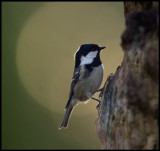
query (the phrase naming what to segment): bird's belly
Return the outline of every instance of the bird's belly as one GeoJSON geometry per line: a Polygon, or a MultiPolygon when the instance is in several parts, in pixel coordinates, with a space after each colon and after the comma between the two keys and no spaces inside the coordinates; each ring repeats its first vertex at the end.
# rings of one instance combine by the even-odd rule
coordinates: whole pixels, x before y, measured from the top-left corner
{"type": "Polygon", "coordinates": [[[87,78],[87,79],[78,81],[77,85],[76,85],[74,90],[74,94],[76,97],[77,98],[81,101],[85,101],[89,99],[90,99],[90,98],[94,93],[94,92],[98,90],[102,82],[103,76],[103,65],[101,65],[97,67],[92,71],[91,75],[87,78]]]}

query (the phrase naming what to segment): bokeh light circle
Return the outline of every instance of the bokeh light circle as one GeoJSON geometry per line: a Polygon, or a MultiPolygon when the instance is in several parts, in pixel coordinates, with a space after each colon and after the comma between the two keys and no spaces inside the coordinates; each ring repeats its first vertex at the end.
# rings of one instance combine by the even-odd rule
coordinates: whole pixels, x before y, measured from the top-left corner
{"type": "MultiPolygon", "coordinates": [[[[31,96],[38,102],[42,105],[51,110],[55,111],[59,113],[64,113],[64,108],[68,98],[70,86],[71,79],[73,74],[74,63],[73,56],[75,52],[81,44],[86,43],[95,43],[106,46],[106,39],[108,43],[107,47],[115,49],[115,43],[119,43],[119,39],[123,26],[122,14],[115,8],[119,8],[114,3],[96,2],[84,2],[52,2],[45,5],[32,14],[25,24],[20,34],[17,46],[17,66],[19,75],[24,86],[31,96]],[[116,42],[112,45],[111,45],[113,41],[116,42]],[[119,28],[116,26],[119,25],[119,28]]],[[[97,102],[91,101],[86,105],[79,105],[74,112],[74,116],[79,114],[83,115],[95,112],[96,108],[97,102]]],[[[102,58],[104,65],[108,63],[105,57],[112,54],[112,55],[117,53],[112,51],[108,52],[104,52],[102,58]]],[[[115,63],[113,67],[114,69],[118,65],[120,61],[115,59],[115,63]]],[[[107,71],[110,71],[110,67],[108,67],[107,71]]],[[[117,44],[117,49],[119,47],[117,44]]]]}

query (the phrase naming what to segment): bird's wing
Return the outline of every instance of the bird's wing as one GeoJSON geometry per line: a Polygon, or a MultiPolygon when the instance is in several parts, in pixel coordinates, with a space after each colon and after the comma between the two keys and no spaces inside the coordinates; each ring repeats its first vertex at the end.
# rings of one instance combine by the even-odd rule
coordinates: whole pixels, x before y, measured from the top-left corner
{"type": "Polygon", "coordinates": [[[85,66],[82,66],[78,68],[75,68],[73,77],[71,83],[70,90],[69,99],[66,105],[65,110],[67,108],[70,103],[72,97],[74,93],[74,88],[77,82],[83,78],[84,76],[84,72],[85,74],[84,69],[85,71],[85,66]]]}
{"type": "Polygon", "coordinates": [[[74,88],[76,84],[79,80],[80,75],[81,71],[81,70],[80,66],[79,68],[75,68],[73,77],[71,83],[69,97],[69,99],[66,105],[65,110],[67,108],[70,103],[72,97],[74,92],[74,88]]]}

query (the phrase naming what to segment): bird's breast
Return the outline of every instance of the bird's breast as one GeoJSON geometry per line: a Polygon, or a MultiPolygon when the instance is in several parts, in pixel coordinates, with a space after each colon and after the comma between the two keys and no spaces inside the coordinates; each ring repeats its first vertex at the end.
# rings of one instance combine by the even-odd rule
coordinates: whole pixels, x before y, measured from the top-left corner
{"type": "Polygon", "coordinates": [[[103,78],[103,66],[102,64],[100,65],[99,66],[94,68],[87,78],[85,77],[83,78],[82,76],[81,78],[76,85],[74,90],[74,94],[76,97],[77,98],[81,101],[84,101],[89,99],[88,92],[92,92],[90,93],[97,91],[99,88],[102,82],[103,78]]]}

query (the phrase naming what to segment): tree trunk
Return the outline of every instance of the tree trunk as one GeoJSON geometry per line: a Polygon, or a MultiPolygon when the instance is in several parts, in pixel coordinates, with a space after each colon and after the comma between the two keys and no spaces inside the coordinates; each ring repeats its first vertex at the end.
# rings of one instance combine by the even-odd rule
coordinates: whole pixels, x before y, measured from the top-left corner
{"type": "Polygon", "coordinates": [[[122,62],[121,66],[118,67],[116,72],[108,77],[103,89],[100,107],[98,113],[98,117],[96,121],[96,128],[97,134],[100,140],[102,145],[102,149],[159,149],[158,142],[159,134],[158,121],[159,117],[158,96],[159,98],[158,88],[159,78],[158,80],[159,68],[159,46],[159,30],[158,32],[159,23],[158,2],[124,2],[124,9],[126,20],[126,29],[122,35],[121,39],[121,45],[124,51],[124,58],[122,62]]]}

